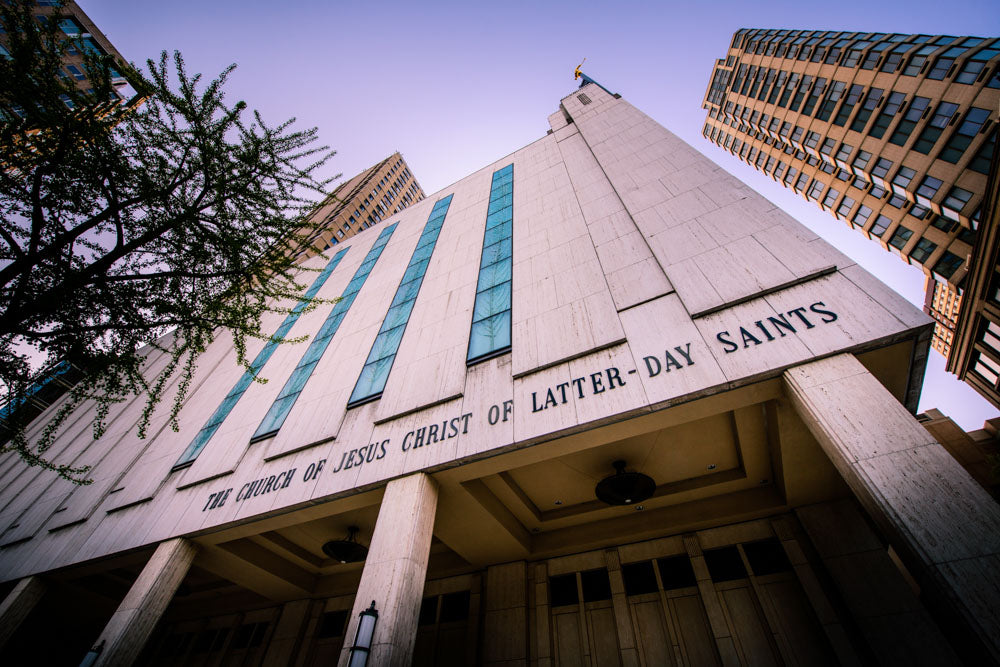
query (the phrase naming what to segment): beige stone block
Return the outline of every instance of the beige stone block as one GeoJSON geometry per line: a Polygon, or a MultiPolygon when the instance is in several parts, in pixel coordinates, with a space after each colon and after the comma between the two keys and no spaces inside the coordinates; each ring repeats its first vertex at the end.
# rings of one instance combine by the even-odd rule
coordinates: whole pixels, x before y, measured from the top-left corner
{"type": "Polygon", "coordinates": [[[876,500],[889,515],[896,528],[907,533],[911,544],[917,545],[927,562],[938,563],[975,558],[989,553],[991,558],[1000,553],[1000,506],[986,495],[980,485],[936,442],[926,445],[892,451],[882,456],[865,458],[857,463],[858,473],[865,477],[869,488],[878,490],[876,500]]]}
{"type": "Polygon", "coordinates": [[[718,244],[699,222],[695,220],[663,230],[647,236],[652,252],[667,272],[668,277],[674,277],[678,271],[684,271],[686,266],[675,266],[687,261],[693,266],[698,265],[690,260],[695,257],[718,247],[718,244]]]}
{"type": "Polygon", "coordinates": [[[620,313],[634,361],[635,376],[641,380],[651,405],[699,391],[726,382],[726,378],[698,329],[688,317],[677,295],[671,294],[620,313]]]}
{"type": "Polygon", "coordinates": [[[796,363],[811,356],[809,350],[797,336],[776,337],[770,342],[756,326],[755,322],[782,315],[774,309],[763,299],[756,299],[697,319],[695,324],[710,347],[715,358],[726,377],[729,381],[748,378],[796,363]],[[722,343],[723,339],[731,341],[732,345],[722,343]]]}

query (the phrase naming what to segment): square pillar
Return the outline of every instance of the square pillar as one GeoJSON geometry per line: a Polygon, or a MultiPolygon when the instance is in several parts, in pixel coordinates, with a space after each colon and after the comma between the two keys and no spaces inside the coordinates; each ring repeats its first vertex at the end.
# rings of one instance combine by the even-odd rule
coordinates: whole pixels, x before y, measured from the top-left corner
{"type": "Polygon", "coordinates": [[[887,552],[886,548],[864,518],[854,500],[847,498],[842,500],[799,507],[795,511],[857,627],[871,650],[877,663],[886,667],[903,664],[942,667],[961,664],[952,648],[887,552]]]}
{"type": "Polygon", "coordinates": [[[15,587],[0,604],[0,649],[4,646],[44,594],[46,586],[37,576],[30,576],[19,580],[15,587]]]}
{"type": "Polygon", "coordinates": [[[487,569],[484,620],[483,647],[483,664],[487,667],[498,666],[511,667],[528,664],[527,565],[524,560],[511,563],[491,566],[487,569]]]}
{"type": "Polygon", "coordinates": [[[176,538],[161,543],[156,550],[94,644],[95,647],[103,646],[94,667],[114,667],[132,665],[138,657],[155,626],[171,601],[174,594],[188,572],[196,554],[197,545],[183,538],[176,538]]]}
{"type": "Polygon", "coordinates": [[[966,630],[964,640],[979,643],[992,660],[1000,661],[1000,518],[1000,506],[853,355],[841,354],[790,369],[784,373],[785,388],[793,406],[860,502],[900,553],[905,554],[925,590],[951,608],[945,615],[957,617],[966,630]]]}
{"type": "Polygon", "coordinates": [[[418,473],[390,481],[386,487],[346,634],[339,663],[341,667],[347,666],[357,631],[359,616],[374,600],[378,615],[368,662],[369,667],[403,667],[411,664],[418,619],[425,582],[438,496],[437,484],[426,474],[418,473]]]}
{"type": "Polygon", "coordinates": [[[311,600],[306,599],[289,602],[283,606],[274,631],[271,636],[265,656],[262,663],[263,667],[281,667],[293,664],[293,658],[302,645],[302,635],[307,618],[311,600]]]}

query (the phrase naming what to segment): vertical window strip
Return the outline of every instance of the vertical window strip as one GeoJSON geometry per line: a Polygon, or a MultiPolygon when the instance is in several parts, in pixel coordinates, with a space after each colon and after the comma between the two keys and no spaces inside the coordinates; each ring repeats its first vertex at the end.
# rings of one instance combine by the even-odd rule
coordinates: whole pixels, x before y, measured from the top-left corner
{"type": "Polygon", "coordinates": [[[280,429],[309,378],[324,353],[389,240],[398,223],[394,223],[384,228],[343,292],[340,298],[309,345],[296,367],[254,434],[251,440],[258,440],[272,435],[280,429]]]}
{"type": "Polygon", "coordinates": [[[505,352],[511,348],[512,253],[512,198],[513,164],[494,172],[486,221],[486,225],[467,358],[468,365],[505,352]]]}
{"type": "Polygon", "coordinates": [[[219,428],[277,348],[278,341],[286,337],[309,302],[323,286],[349,249],[345,248],[336,253],[318,275],[299,302],[285,318],[270,340],[265,345],[252,362],[249,370],[244,373],[219,406],[182,454],[174,467],[183,466],[194,460],[219,428]]]}
{"type": "Polygon", "coordinates": [[[402,278],[349,400],[348,408],[375,400],[380,397],[384,389],[402,338],[451,202],[453,195],[449,195],[435,203],[402,278]]]}

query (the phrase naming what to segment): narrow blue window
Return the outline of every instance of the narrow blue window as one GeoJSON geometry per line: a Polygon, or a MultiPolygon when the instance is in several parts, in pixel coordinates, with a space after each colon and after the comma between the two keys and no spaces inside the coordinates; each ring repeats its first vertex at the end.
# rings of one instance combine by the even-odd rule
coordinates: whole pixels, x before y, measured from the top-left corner
{"type": "Polygon", "coordinates": [[[407,323],[453,196],[449,195],[435,203],[419,239],[368,357],[348,403],[350,407],[377,399],[383,391],[407,323]]]}
{"type": "Polygon", "coordinates": [[[174,467],[184,466],[190,463],[196,458],[230,413],[243,394],[252,383],[254,378],[263,368],[277,347],[277,341],[286,337],[311,298],[316,295],[349,249],[345,248],[333,256],[305,293],[304,297],[286,317],[269,342],[262,349],[251,364],[251,370],[244,373],[219,406],[182,454],[174,467]]]}
{"type": "Polygon", "coordinates": [[[511,347],[512,243],[513,164],[496,171],[493,175],[477,288],[467,358],[467,363],[472,364],[508,351],[511,347]]]}
{"type": "Polygon", "coordinates": [[[258,440],[272,435],[279,430],[312,373],[336,332],[390,238],[398,223],[394,223],[384,228],[342,294],[340,299],[331,311],[320,330],[312,340],[301,359],[251,439],[258,440]]]}

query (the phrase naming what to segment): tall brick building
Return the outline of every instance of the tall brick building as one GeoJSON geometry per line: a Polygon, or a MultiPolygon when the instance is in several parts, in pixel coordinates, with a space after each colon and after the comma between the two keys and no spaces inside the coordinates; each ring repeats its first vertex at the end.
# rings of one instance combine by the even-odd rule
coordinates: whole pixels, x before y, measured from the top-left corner
{"type": "Polygon", "coordinates": [[[339,185],[314,211],[310,216],[313,223],[323,226],[311,232],[312,246],[298,251],[297,257],[303,261],[338,244],[423,199],[424,193],[399,152],[397,152],[339,185]]]}
{"type": "Polygon", "coordinates": [[[933,346],[948,357],[956,316],[956,306],[968,272],[968,259],[975,244],[990,161],[995,148],[1000,84],[1000,39],[969,37],[771,29],[741,29],[734,34],[727,55],[716,62],[703,104],[708,111],[703,133],[707,138],[841,220],[926,274],[927,307],[938,323],[933,346]]]}

